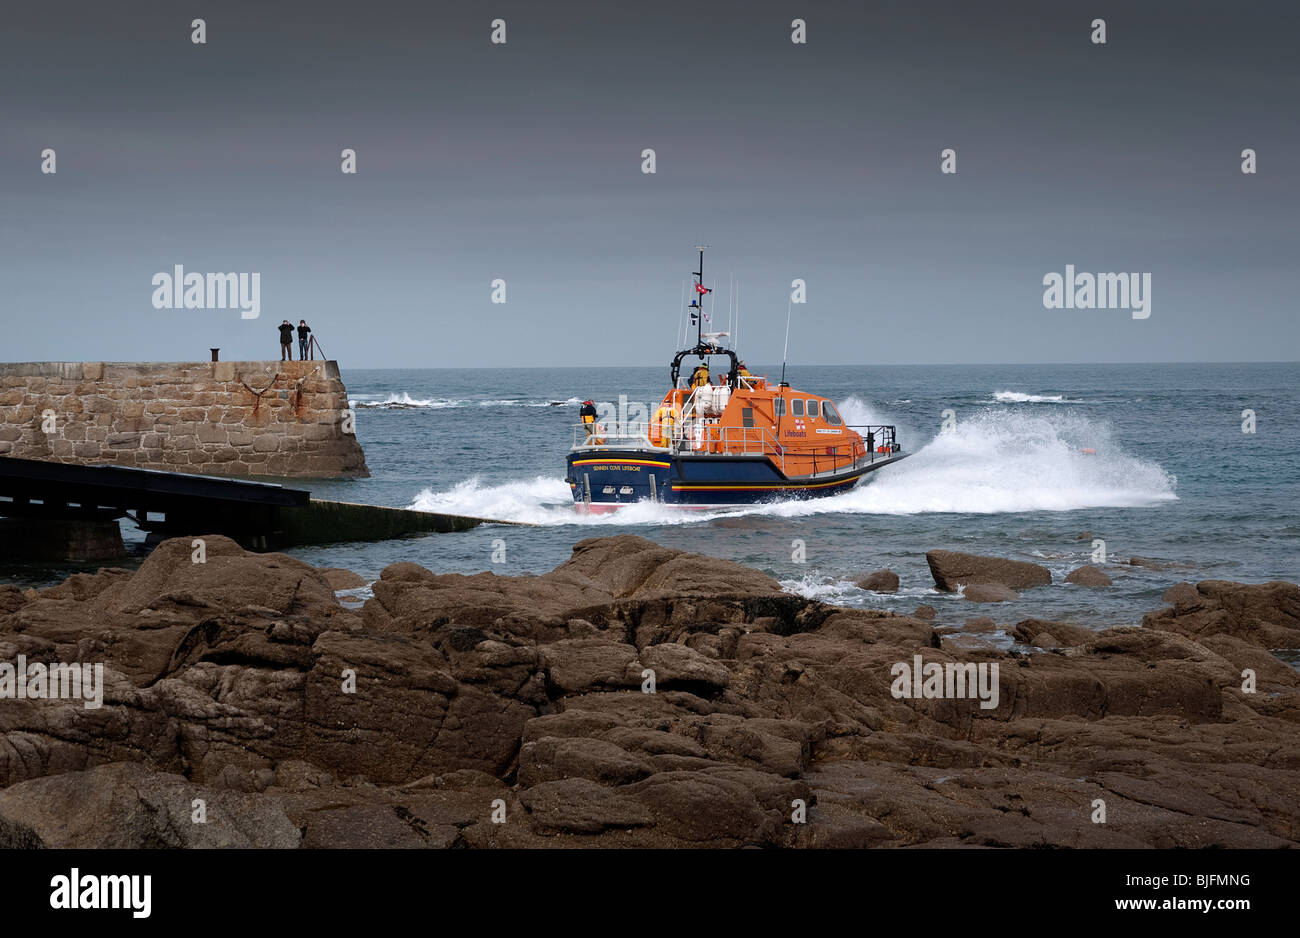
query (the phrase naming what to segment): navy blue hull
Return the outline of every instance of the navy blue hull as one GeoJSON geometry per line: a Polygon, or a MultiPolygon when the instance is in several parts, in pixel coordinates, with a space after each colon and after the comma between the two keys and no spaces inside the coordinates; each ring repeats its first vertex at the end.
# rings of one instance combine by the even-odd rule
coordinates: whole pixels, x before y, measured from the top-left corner
{"type": "Polygon", "coordinates": [[[852,488],[866,473],[902,459],[906,454],[878,456],[873,461],[833,474],[826,472],[810,478],[786,478],[770,460],[763,456],[670,455],[629,449],[576,452],[568,454],[568,480],[576,503],[603,511],[643,500],[687,507],[746,505],[795,498],[811,498],[839,494],[852,488]]]}

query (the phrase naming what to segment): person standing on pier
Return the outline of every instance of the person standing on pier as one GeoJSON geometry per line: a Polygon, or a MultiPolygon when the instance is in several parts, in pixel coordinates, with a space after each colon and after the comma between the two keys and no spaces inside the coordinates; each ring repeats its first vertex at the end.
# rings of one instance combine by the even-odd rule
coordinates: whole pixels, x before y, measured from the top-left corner
{"type": "Polygon", "coordinates": [[[310,327],[306,324],[305,319],[300,319],[300,323],[297,327],[297,331],[299,343],[299,361],[307,360],[309,348],[309,335],[311,331],[310,327]]]}
{"type": "Polygon", "coordinates": [[[292,361],[292,351],[293,327],[286,318],[279,327],[281,351],[281,361],[292,361]]]}

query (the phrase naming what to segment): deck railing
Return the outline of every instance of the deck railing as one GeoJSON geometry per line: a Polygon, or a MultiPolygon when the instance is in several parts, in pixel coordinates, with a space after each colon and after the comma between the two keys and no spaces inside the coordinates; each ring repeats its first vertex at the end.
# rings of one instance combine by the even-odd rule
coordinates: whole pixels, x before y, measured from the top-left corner
{"type": "MultiPolygon", "coordinates": [[[[781,445],[772,430],[764,427],[740,427],[711,424],[664,422],[660,424],[652,421],[605,424],[577,424],[572,429],[574,451],[593,451],[631,448],[670,455],[687,454],[770,455],[785,472],[787,449],[781,445]]],[[[840,471],[850,464],[856,466],[890,458],[900,450],[896,440],[896,428],[892,425],[849,425],[844,426],[861,434],[863,442],[837,443],[828,439],[820,454],[815,449],[805,454],[812,456],[813,476],[840,471]],[[824,447],[833,447],[834,453],[825,454],[824,447]]],[[[793,455],[805,455],[796,449],[793,455]]]]}

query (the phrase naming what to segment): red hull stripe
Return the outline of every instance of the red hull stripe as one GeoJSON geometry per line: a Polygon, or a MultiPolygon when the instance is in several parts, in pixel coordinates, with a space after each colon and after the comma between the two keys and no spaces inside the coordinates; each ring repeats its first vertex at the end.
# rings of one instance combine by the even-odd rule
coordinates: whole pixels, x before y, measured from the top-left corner
{"type": "Polygon", "coordinates": [[[666,462],[645,460],[627,459],[587,459],[585,460],[575,460],[572,465],[613,464],[644,465],[666,468],[670,467],[670,463],[666,462]]]}
{"type": "Polygon", "coordinates": [[[781,489],[794,490],[829,487],[846,484],[856,481],[859,476],[853,478],[824,483],[806,484],[779,483],[752,485],[672,485],[672,491],[749,491],[781,489]]]}

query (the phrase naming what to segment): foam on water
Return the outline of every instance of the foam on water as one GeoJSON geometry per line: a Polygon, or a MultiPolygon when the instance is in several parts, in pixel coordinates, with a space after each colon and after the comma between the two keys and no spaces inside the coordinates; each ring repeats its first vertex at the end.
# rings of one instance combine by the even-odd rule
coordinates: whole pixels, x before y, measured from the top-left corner
{"type": "Polygon", "coordinates": [[[1062,395],[1038,395],[1013,391],[1001,390],[994,392],[993,399],[1001,403],[1066,403],[1066,398],[1062,395]]]}
{"type": "Polygon", "coordinates": [[[1048,417],[985,410],[959,420],[955,431],[938,435],[908,459],[880,470],[874,479],[840,496],[804,502],[788,502],[770,506],[773,513],[789,517],[826,512],[910,515],[936,512],[981,514],[1071,510],[1104,507],[1144,507],[1175,498],[1175,479],[1153,462],[1127,454],[1116,444],[1106,424],[1061,412],[1048,417]]]}
{"type": "Polygon", "coordinates": [[[876,593],[861,589],[852,581],[814,569],[798,578],[780,579],[780,584],[784,590],[810,599],[837,605],[873,608],[913,608],[921,603],[932,604],[938,600],[948,601],[956,594],[941,593],[932,586],[904,586],[892,593],[876,593]]]}
{"type": "Polygon", "coordinates": [[[896,419],[877,410],[875,406],[855,395],[849,397],[838,403],[838,409],[846,424],[859,429],[865,426],[886,425],[895,425],[898,433],[898,441],[903,444],[905,449],[914,449],[916,438],[914,431],[898,423],[896,419]]]}
{"type": "Polygon", "coordinates": [[[350,401],[350,405],[355,408],[408,409],[437,409],[464,406],[471,402],[459,400],[451,400],[414,398],[407,392],[403,391],[399,393],[386,395],[382,400],[378,399],[378,395],[359,395],[350,401]]]}
{"type": "Polygon", "coordinates": [[[533,479],[494,485],[483,485],[477,476],[457,484],[448,490],[436,492],[426,488],[419,493],[409,507],[415,510],[463,515],[496,520],[525,522],[544,526],[571,525],[602,527],[636,525],[690,524],[718,517],[726,511],[689,511],[648,502],[632,503],[614,512],[602,514],[583,514],[577,510],[568,486],[561,478],[538,476],[533,479]]]}
{"type": "Polygon", "coordinates": [[[561,401],[546,399],[503,399],[487,400],[420,398],[411,396],[408,391],[383,395],[356,395],[350,402],[350,406],[361,409],[389,409],[394,410],[417,409],[447,409],[473,407],[538,407],[571,406],[582,403],[580,398],[574,397],[561,401]]]}

